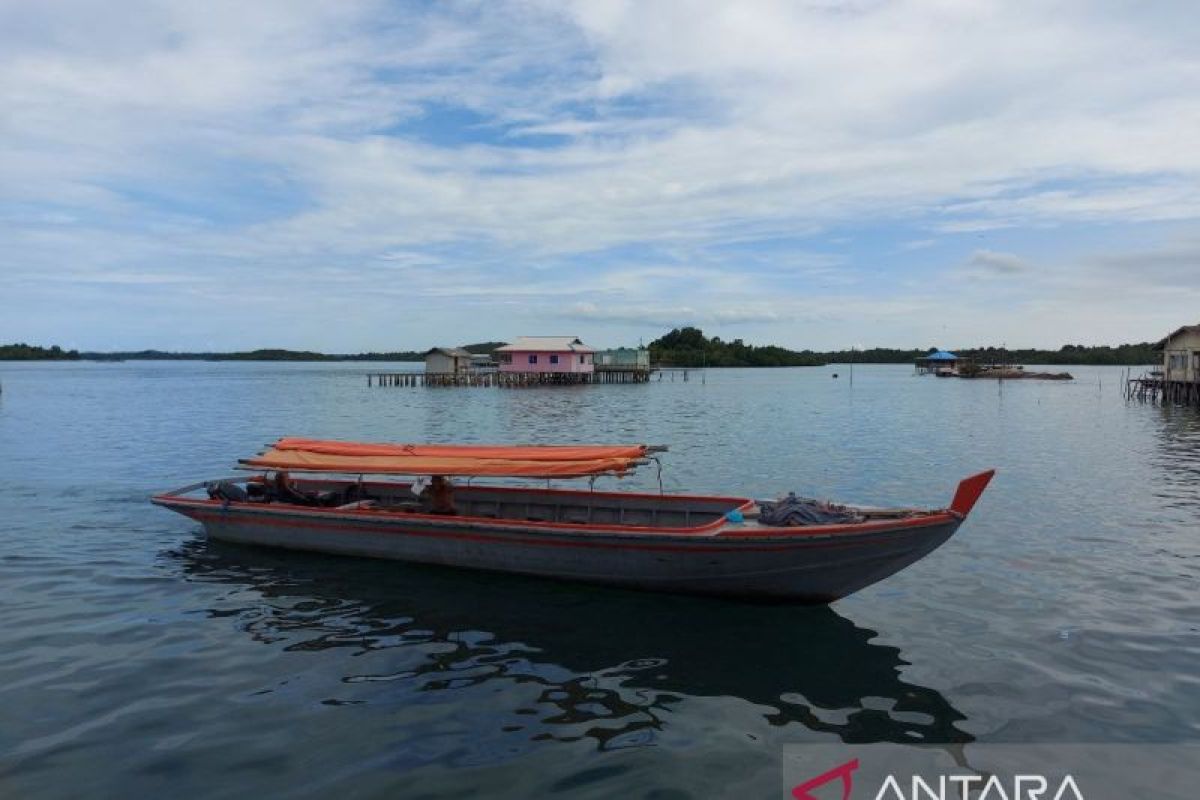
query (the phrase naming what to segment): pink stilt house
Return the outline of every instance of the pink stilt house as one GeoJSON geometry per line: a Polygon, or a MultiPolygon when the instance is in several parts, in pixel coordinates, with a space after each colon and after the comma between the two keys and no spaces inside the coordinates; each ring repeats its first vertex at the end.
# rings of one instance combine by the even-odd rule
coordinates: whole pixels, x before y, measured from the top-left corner
{"type": "Polygon", "coordinates": [[[555,373],[592,373],[594,369],[594,349],[585,345],[577,337],[521,337],[512,343],[498,348],[495,352],[500,372],[555,373]]]}

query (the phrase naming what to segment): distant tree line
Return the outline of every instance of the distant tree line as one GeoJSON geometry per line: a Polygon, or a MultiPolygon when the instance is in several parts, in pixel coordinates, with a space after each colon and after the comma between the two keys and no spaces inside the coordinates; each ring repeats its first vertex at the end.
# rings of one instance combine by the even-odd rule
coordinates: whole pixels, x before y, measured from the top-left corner
{"type": "Polygon", "coordinates": [[[648,345],[652,364],[688,367],[717,366],[723,367],[818,366],[826,363],[822,357],[810,351],[795,351],[773,345],[758,346],[745,344],[740,338],[726,343],[718,337],[706,338],[700,329],[693,327],[676,328],[648,345]]]}
{"type": "MultiPolygon", "coordinates": [[[[706,337],[698,327],[675,328],[649,344],[651,360],[655,364],[689,367],[748,367],[817,366],[828,363],[911,363],[937,349],[907,349],[877,348],[820,352],[809,350],[793,350],[774,345],[749,345],[738,339],[727,342],[718,337],[706,337]]],[[[337,361],[422,361],[425,351],[398,351],[336,354],[280,349],[261,349],[233,352],[171,352],[156,350],[97,352],[64,351],[57,345],[47,348],[21,344],[0,345],[0,360],[163,360],[332,362],[337,361]]],[[[1158,363],[1161,359],[1152,342],[1114,346],[1068,344],[1057,350],[1021,349],[1008,350],[994,347],[961,348],[952,351],[981,363],[1116,365],[1137,365],[1158,363]]],[[[476,354],[491,354],[505,342],[491,341],[465,345],[463,349],[476,354]]]]}
{"type": "MultiPolygon", "coordinates": [[[[423,360],[426,351],[402,351],[370,352],[354,354],[328,354],[311,351],[300,351],[281,349],[258,349],[250,351],[222,352],[175,352],[154,350],[98,352],[85,352],[79,355],[84,359],[106,361],[133,360],[192,360],[215,361],[301,361],[305,362],[380,361],[405,361],[410,362],[423,360]]],[[[505,342],[486,342],[467,345],[463,348],[473,353],[490,353],[505,342]]]]}
{"type": "MultiPolygon", "coordinates": [[[[1141,365],[1161,362],[1161,353],[1155,351],[1155,342],[1113,346],[1066,345],[1057,350],[1029,349],[1010,349],[994,347],[956,348],[951,351],[959,356],[970,358],[978,363],[1040,364],[1045,365],[1141,365]]],[[[910,363],[937,350],[936,348],[906,350],[883,348],[861,350],[845,350],[818,354],[829,363],[910,363]]]]}
{"type": "Polygon", "coordinates": [[[282,349],[269,348],[238,352],[175,352],[154,350],[97,352],[83,352],[82,357],[86,359],[104,361],[129,360],[194,360],[217,361],[321,361],[336,360],[335,357],[312,351],[297,351],[282,349]]]}
{"type": "Polygon", "coordinates": [[[1155,343],[1145,342],[1136,344],[1125,344],[1114,347],[1106,346],[1065,345],[1058,350],[1020,349],[1010,350],[992,347],[956,350],[956,354],[968,356],[979,363],[1003,363],[1059,365],[1144,365],[1162,362],[1162,353],[1155,350],[1155,343]]]}
{"type": "MultiPolygon", "coordinates": [[[[675,328],[649,345],[652,362],[656,364],[693,367],[704,366],[814,366],[829,363],[910,363],[934,351],[938,348],[916,349],[877,348],[833,351],[792,350],[773,345],[759,346],[745,344],[740,338],[726,343],[718,337],[707,338],[698,327],[675,328]]],[[[1162,359],[1152,342],[1114,346],[1089,346],[1069,344],[1057,350],[1025,349],[1009,349],[993,347],[961,348],[952,351],[981,363],[999,363],[1061,365],[1137,365],[1157,363],[1162,359]]]]}
{"type": "Polygon", "coordinates": [[[0,360],[77,360],[81,358],[80,352],[74,350],[65,351],[57,345],[48,348],[33,346],[23,343],[0,345],[0,360]]]}

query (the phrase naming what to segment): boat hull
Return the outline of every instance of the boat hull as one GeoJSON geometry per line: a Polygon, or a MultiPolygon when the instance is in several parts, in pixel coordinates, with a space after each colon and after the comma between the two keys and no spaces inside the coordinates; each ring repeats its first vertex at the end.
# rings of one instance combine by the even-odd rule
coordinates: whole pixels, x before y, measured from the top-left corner
{"type": "Polygon", "coordinates": [[[159,496],[155,502],[200,521],[210,538],[242,544],[488,570],[648,590],[815,604],[829,603],[883,579],[927,555],[952,536],[962,517],[951,512],[919,518],[826,533],[793,528],[745,530],[736,526],[712,534],[620,532],[521,525],[469,518],[366,514],[224,504],[159,496]]]}

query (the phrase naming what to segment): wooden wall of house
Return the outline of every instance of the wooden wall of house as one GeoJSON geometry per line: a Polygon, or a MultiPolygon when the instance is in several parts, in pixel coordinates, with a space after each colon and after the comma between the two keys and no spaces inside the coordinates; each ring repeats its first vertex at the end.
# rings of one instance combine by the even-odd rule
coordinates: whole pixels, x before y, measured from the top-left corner
{"type": "Polygon", "coordinates": [[[427,354],[425,360],[425,372],[435,374],[451,373],[459,371],[458,363],[459,359],[439,352],[427,354]]]}
{"type": "Polygon", "coordinates": [[[1163,353],[1163,365],[1164,379],[1168,381],[1176,381],[1191,382],[1200,381],[1200,335],[1200,331],[1185,331],[1167,340],[1163,353]]]}

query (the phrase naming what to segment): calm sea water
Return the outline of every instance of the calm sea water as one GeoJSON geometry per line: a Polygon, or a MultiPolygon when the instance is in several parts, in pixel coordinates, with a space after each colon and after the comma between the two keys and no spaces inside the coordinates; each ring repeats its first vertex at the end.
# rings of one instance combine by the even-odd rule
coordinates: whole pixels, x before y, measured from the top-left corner
{"type": "MultiPolygon", "coordinates": [[[[1123,402],[1119,370],[1079,367],[1075,383],[992,383],[917,378],[904,366],[857,366],[851,386],[847,368],[709,371],[702,381],[536,390],[366,388],[365,365],[134,363],[0,365],[0,797],[168,797],[777,797],[783,745],[811,741],[1162,742],[1200,739],[1200,414],[1123,402]],[[789,489],[861,502],[945,504],[958,478],[989,465],[1000,472],[968,523],[943,549],[894,578],[826,609],[760,607],[386,563],[271,552],[207,543],[198,525],[147,503],[150,493],[227,473],[234,460],[282,434],[402,441],[643,442],[671,444],[662,479],[668,489],[771,495],[789,489]]],[[[622,486],[655,486],[646,472],[622,486]]]]}

